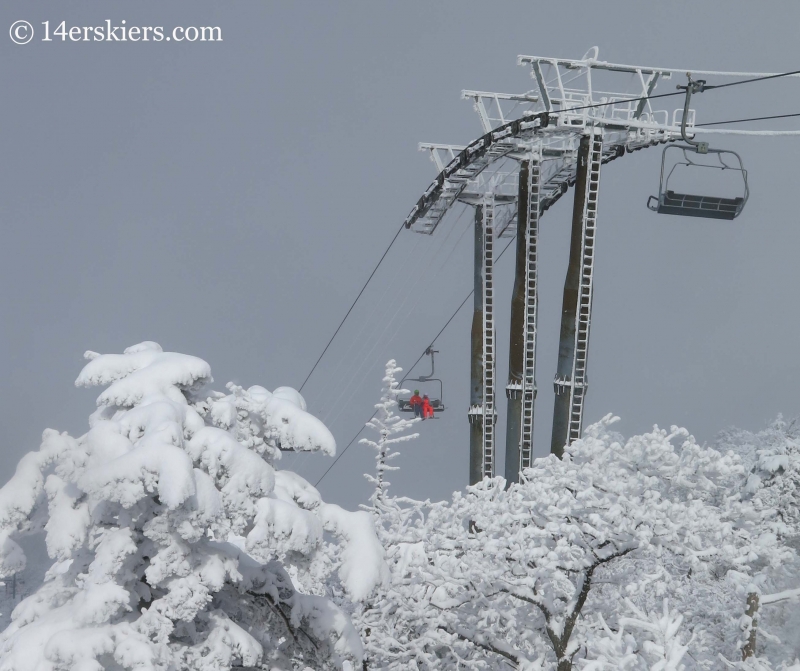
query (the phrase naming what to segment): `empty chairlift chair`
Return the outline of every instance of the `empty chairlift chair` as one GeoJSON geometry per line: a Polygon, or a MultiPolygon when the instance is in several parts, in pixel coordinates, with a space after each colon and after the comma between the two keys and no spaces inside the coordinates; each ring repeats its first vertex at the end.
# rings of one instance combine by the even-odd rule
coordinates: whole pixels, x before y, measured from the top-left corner
{"type": "Polygon", "coordinates": [[[749,197],[747,174],[741,158],[736,152],[710,148],[707,142],[698,142],[686,137],[686,124],[689,113],[689,103],[693,92],[703,91],[705,82],[701,80],[693,81],[690,76],[689,83],[685,88],[687,92],[681,127],[682,138],[688,144],[668,146],[664,149],[662,156],[659,192],[657,196],[650,196],[647,203],[648,208],[658,213],[685,216],[730,220],[740,216],[749,197]],[[738,172],[737,187],[740,194],[733,197],[726,197],[683,193],[670,189],[670,181],[677,170],[704,169],[738,172]],[[681,152],[683,161],[680,156],[665,175],[668,151],[681,152]],[[704,163],[692,160],[692,154],[717,157],[716,163],[704,163]]]}
{"type": "Polygon", "coordinates": [[[677,145],[665,148],[662,157],[661,177],[658,196],[649,196],[647,207],[657,213],[728,220],[738,217],[746,204],[749,194],[746,171],[738,154],[731,151],[706,148],[706,152],[701,152],[690,146],[677,145]],[[670,179],[679,167],[684,167],[689,169],[700,168],[727,170],[741,174],[741,196],[725,197],[682,193],[669,188],[670,179]],[[699,163],[691,160],[689,152],[712,154],[718,159],[719,165],[699,163]],[[668,150],[682,151],[683,159],[676,161],[665,177],[665,167],[668,150]],[[729,163],[724,160],[731,156],[734,160],[729,163]]]}

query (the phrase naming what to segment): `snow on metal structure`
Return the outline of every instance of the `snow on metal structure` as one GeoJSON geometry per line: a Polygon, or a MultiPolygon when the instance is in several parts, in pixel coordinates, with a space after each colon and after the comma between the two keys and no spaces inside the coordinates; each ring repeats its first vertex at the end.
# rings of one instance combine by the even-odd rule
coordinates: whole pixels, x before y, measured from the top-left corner
{"type": "Polygon", "coordinates": [[[554,382],[555,400],[551,446],[551,452],[561,456],[564,446],[581,437],[584,402],[588,384],[586,373],[593,292],[593,277],[602,146],[602,132],[593,129],[582,141],[573,217],[572,242],[564,292],[558,366],[554,382]]]}
{"type": "MultiPolygon", "coordinates": [[[[546,211],[574,182],[577,143],[588,125],[603,129],[603,163],[608,162],[624,153],[678,139],[683,113],[679,96],[674,107],[658,108],[663,100],[639,99],[654,95],[658,82],[687,74],[726,77],[756,77],[776,74],[651,67],[617,64],[598,60],[598,47],[594,47],[579,60],[519,55],[518,64],[530,66],[537,89],[520,95],[464,90],[461,97],[473,101],[485,134],[465,146],[449,144],[420,143],[420,150],[429,151],[437,169],[437,177],[422,195],[405,220],[406,227],[416,232],[432,234],[447,211],[464,193],[476,190],[475,180],[486,171],[492,176],[504,159],[521,160],[533,139],[543,142],[542,211],[546,211]]],[[[690,110],[686,127],[693,133],[745,135],[799,135],[799,131],[774,131],[695,128],[695,110],[690,110]]],[[[502,179],[496,188],[513,192],[502,179]]]]}
{"type": "MultiPolygon", "coordinates": [[[[688,74],[722,77],[761,77],[775,74],[692,70],[617,64],[599,60],[596,46],[579,60],[519,55],[518,64],[530,67],[534,90],[516,94],[464,90],[461,97],[472,101],[484,134],[466,146],[422,142],[418,148],[429,153],[438,174],[407,216],[405,226],[414,232],[432,235],[454,203],[461,202],[488,210],[486,195],[491,195],[492,227],[483,231],[487,237],[511,237],[517,233],[518,201],[534,184],[520,185],[519,166],[535,157],[537,213],[527,213],[528,260],[517,264],[517,274],[526,287],[536,288],[536,238],[539,217],[573,186],[578,178],[581,147],[590,138],[585,194],[576,195],[575,210],[581,226],[573,228],[573,245],[580,247],[578,300],[562,318],[562,349],[570,350],[555,380],[557,410],[560,396],[568,399],[563,430],[554,428],[553,444],[567,444],[580,437],[585,399],[597,204],[600,166],[627,153],[680,139],[682,123],[691,135],[699,132],[756,135],[799,135],[800,131],[749,131],[697,128],[693,108],[684,114],[681,98],[679,93],[654,94],[659,82],[688,74]],[[569,343],[564,342],[564,324],[571,320],[572,326],[567,330],[569,343]]],[[[532,453],[533,399],[536,294],[526,296],[523,321],[525,332],[525,385],[510,375],[508,387],[509,407],[520,414],[506,444],[506,456],[523,468],[529,465],[532,453]],[[522,388],[527,392],[523,403],[515,402],[522,388]]],[[[471,454],[471,464],[483,463],[483,475],[494,474],[494,431],[484,426],[481,454],[471,454]]],[[[482,353],[485,359],[472,365],[487,366],[487,351],[491,351],[493,367],[496,356],[494,335],[483,329],[483,347],[473,346],[473,358],[482,353]]],[[[483,388],[484,406],[494,403],[494,373],[490,389],[483,388]]],[[[480,259],[476,248],[476,271],[485,274],[487,258],[480,259]]],[[[470,415],[483,414],[472,397],[470,415]]],[[[477,475],[477,468],[471,468],[471,480],[477,475]]]]}
{"type": "MultiPolygon", "coordinates": [[[[596,56],[579,61],[520,56],[518,62],[530,65],[539,90],[517,95],[464,90],[463,97],[473,100],[485,134],[466,146],[422,143],[419,148],[430,152],[439,174],[419,200],[406,219],[405,226],[416,232],[432,234],[450,207],[459,199],[470,200],[487,185],[509,198],[517,194],[508,159],[519,162],[530,150],[531,141],[540,144],[543,158],[541,187],[542,211],[546,211],[574,182],[578,144],[587,127],[603,128],[603,163],[619,156],[626,150],[632,151],[680,137],[681,107],[671,111],[653,109],[650,101],[635,101],[631,99],[651,95],[659,79],[670,78],[671,72],[638,67],[607,64],[597,61],[596,56]],[[634,75],[639,87],[627,86],[615,92],[598,89],[592,83],[598,79],[596,72],[634,75]],[[586,108],[600,102],[602,107],[586,108]]],[[[694,111],[686,123],[690,129],[694,124],[694,111]]],[[[511,227],[505,235],[514,234],[511,227]]]]}
{"type": "Polygon", "coordinates": [[[535,371],[538,301],[538,238],[540,206],[540,148],[533,146],[528,159],[522,162],[519,174],[516,257],[517,270],[512,293],[508,377],[506,393],[508,399],[506,441],[507,446],[505,470],[506,479],[513,482],[519,473],[533,465],[533,453],[534,403],[536,392],[535,371]]]}
{"type": "Polygon", "coordinates": [[[495,423],[496,419],[495,404],[495,375],[496,371],[495,358],[495,339],[496,333],[494,315],[494,234],[495,204],[493,194],[488,193],[484,200],[483,211],[483,317],[482,340],[483,362],[483,402],[482,406],[483,450],[483,477],[493,477],[495,466],[495,423]]]}

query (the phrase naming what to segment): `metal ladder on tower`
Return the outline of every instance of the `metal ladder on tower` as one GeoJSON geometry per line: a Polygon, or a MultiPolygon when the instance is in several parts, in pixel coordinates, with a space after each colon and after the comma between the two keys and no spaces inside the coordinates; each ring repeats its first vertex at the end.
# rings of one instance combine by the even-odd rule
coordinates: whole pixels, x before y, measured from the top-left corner
{"type": "Polygon", "coordinates": [[[493,253],[494,237],[493,233],[494,219],[494,194],[487,194],[484,200],[483,213],[483,272],[484,276],[483,289],[483,477],[494,477],[495,469],[495,335],[494,320],[493,253]]]}
{"type": "Polygon", "coordinates": [[[580,280],[577,320],[575,332],[575,345],[570,392],[570,408],[568,438],[569,443],[580,438],[582,429],[583,414],[587,380],[586,375],[592,302],[594,257],[595,249],[600,170],[602,161],[602,134],[592,129],[588,176],[586,183],[587,194],[584,203],[580,280]]]}
{"type": "Polygon", "coordinates": [[[526,249],[524,327],[525,339],[522,399],[522,417],[520,437],[520,472],[531,467],[533,456],[534,403],[536,394],[535,377],[536,338],[538,298],[537,275],[537,262],[541,188],[541,154],[537,151],[529,159],[528,184],[528,201],[527,205],[528,219],[526,249]]]}

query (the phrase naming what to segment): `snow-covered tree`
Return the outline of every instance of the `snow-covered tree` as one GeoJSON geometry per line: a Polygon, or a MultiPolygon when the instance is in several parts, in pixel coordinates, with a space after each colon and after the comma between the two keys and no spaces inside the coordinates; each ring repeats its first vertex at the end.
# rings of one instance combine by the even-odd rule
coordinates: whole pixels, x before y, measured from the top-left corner
{"type": "Polygon", "coordinates": [[[345,612],[312,587],[334,582],[353,599],[366,598],[388,573],[369,512],[350,512],[323,502],[315,489],[295,473],[275,468],[284,449],[335,453],[334,439],[322,423],[307,412],[301,395],[290,388],[230,387],[228,394],[203,391],[212,380],[208,363],[195,357],[163,351],[156,343],[144,342],[118,355],[86,352],[89,360],[75,383],[82,386],[106,385],[89,420],[90,431],[78,438],[47,429],[40,449],[22,458],[13,477],[0,491],[0,577],[8,577],[25,567],[25,556],[17,541],[26,534],[43,533],[52,564],[42,583],[13,610],[11,623],[0,637],[0,670],[11,671],[191,670],[341,668],[346,661],[361,663],[362,647],[357,630],[345,612]]]}
{"type": "Polygon", "coordinates": [[[370,498],[373,510],[385,503],[387,490],[390,484],[384,477],[388,471],[397,470],[397,467],[391,466],[389,462],[399,456],[399,452],[393,452],[393,446],[417,438],[419,434],[410,434],[406,433],[419,419],[403,419],[395,413],[398,406],[397,397],[402,393],[407,393],[407,390],[401,389],[395,375],[402,370],[393,358],[386,363],[381,400],[375,405],[376,411],[372,418],[365,425],[377,433],[376,440],[365,438],[358,441],[372,448],[375,452],[376,467],[375,475],[365,474],[366,478],[375,488],[370,498]]]}
{"type": "MultiPolygon", "coordinates": [[[[369,506],[361,506],[366,510],[370,511],[376,520],[378,537],[390,555],[394,550],[392,539],[386,533],[383,523],[386,518],[394,518],[400,511],[397,497],[388,498],[389,481],[385,477],[387,472],[399,469],[388,463],[399,456],[399,452],[393,452],[394,446],[418,438],[418,433],[407,433],[419,419],[404,419],[396,414],[398,395],[408,391],[400,388],[396,378],[397,373],[402,372],[402,368],[398,367],[395,360],[389,360],[386,365],[380,402],[375,405],[375,413],[366,425],[376,433],[375,440],[366,438],[359,441],[375,451],[375,474],[365,474],[365,477],[374,487],[369,506]]],[[[363,663],[363,669],[370,668],[374,654],[371,650],[374,646],[382,644],[383,636],[372,637],[373,630],[384,627],[382,612],[369,599],[354,604],[342,603],[344,607],[351,611],[354,620],[360,631],[366,648],[363,663]]]]}
{"type": "Polygon", "coordinates": [[[686,668],[682,661],[688,650],[682,639],[681,633],[682,616],[669,608],[668,599],[664,599],[662,613],[648,613],[637,607],[629,599],[625,599],[620,609],[630,614],[618,616],[618,628],[615,632],[606,623],[601,613],[596,616],[603,632],[596,632],[592,645],[592,653],[597,658],[582,664],[582,671],[632,671],[636,669],[645,669],[649,671],[682,671],[686,668]]]}
{"type": "Polygon", "coordinates": [[[393,581],[370,601],[381,616],[368,645],[373,669],[500,668],[569,670],[576,667],[607,668],[612,652],[620,669],[719,669],[723,659],[741,659],[742,634],[740,623],[755,565],[777,565],[787,556],[774,534],[763,533],[757,506],[738,495],[745,469],[738,456],[698,445],[684,429],[654,430],[626,441],[610,431],[611,416],[586,430],[585,436],[567,449],[562,461],[552,456],[537,460],[520,483],[506,489],[502,478],[482,482],[446,502],[432,504],[403,500],[383,507],[383,533],[393,581]]]}
{"type": "Polygon", "coordinates": [[[766,430],[755,433],[738,429],[730,429],[720,434],[717,439],[717,448],[736,452],[748,468],[746,475],[745,488],[747,494],[760,500],[768,514],[769,523],[774,532],[800,549],[800,428],[796,421],[786,422],[780,416],[766,430]]]}
{"type": "Polygon", "coordinates": [[[730,450],[739,455],[748,467],[741,485],[745,496],[759,509],[763,527],[794,552],[777,565],[765,564],[754,574],[741,624],[743,636],[746,640],[743,650],[745,660],[761,653],[776,664],[783,659],[794,659],[800,657],[800,564],[798,557],[800,549],[800,428],[795,421],[787,422],[779,418],[765,429],[755,433],[738,429],[731,429],[721,433],[717,440],[717,449],[730,450]]]}

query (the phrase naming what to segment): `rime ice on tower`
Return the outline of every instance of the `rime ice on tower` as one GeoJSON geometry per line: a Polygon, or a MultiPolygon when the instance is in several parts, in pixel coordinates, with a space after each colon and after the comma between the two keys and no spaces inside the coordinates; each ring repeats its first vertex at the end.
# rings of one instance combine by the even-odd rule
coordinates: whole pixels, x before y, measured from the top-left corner
{"type": "Polygon", "coordinates": [[[13,610],[11,624],[0,637],[0,670],[13,671],[41,669],[226,669],[234,666],[309,665],[317,669],[325,660],[358,662],[362,657],[361,642],[347,615],[330,601],[298,587],[336,583],[354,599],[366,597],[387,575],[382,552],[367,512],[349,512],[322,501],[317,490],[296,474],[275,469],[283,450],[335,452],[335,441],[325,425],[308,413],[300,393],[285,387],[271,393],[262,387],[228,386],[229,394],[202,391],[212,380],[209,364],[199,358],[164,351],[154,342],[143,342],[116,356],[87,352],[88,363],[75,381],[80,386],[106,385],[90,418],[90,430],[78,439],[47,429],[40,449],[22,458],[13,477],[0,491],[0,571],[5,578],[24,567],[25,557],[15,538],[43,530],[52,565],[43,583],[13,610]]]}

